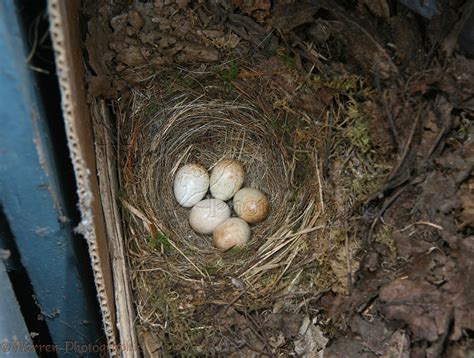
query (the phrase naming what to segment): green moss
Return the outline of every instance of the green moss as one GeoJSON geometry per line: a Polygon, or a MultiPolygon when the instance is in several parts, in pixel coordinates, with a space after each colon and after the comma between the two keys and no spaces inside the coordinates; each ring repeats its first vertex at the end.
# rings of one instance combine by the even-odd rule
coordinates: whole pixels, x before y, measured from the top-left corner
{"type": "Polygon", "coordinates": [[[278,48],[276,52],[277,57],[290,69],[292,70],[296,68],[296,62],[295,57],[283,48],[278,48]]]}
{"type": "Polygon", "coordinates": [[[308,152],[298,152],[296,156],[295,180],[296,183],[306,183],[305,179],[307,178],[308,174],[312,172],[311,164],[312,166],[311,158],[308,152]]]}
{"type": "Polygon", "coordinates": [[[354,147],[364,154],[372,148],[368,125],[368,120],[364,111],[360,108],[360,104],[350,95],[349,98],[343,105],[344,111],[339,127],[343,132],[343,138],[350,143],[351,146],[354,147]]]}
{"type": "Polygon", "coordinates": [[[270,127],[275,131],[277,135],[282,136],[283,136],[287,135],[290,130],[288,124],[277,120],[275,119],[273,119],[270,123],[270,127]]]}
{"type": "Polygon", "coordinates": [[[145,108],[144,113],[147,117],[152,117],[159,112],[161,108],[161,104],[150,102],[148,106],[145,108]]]}
{"type": "Polygon", "coordinates": [[[344,230],[340,229],[334,229],[332,233],[333,239],[335,243],[340,244],[344,244],[346,240],[347,233],[344,230]]]}
{"type": "Polygon", "coordinates": [[[353,122],[351,126],[349,126],[345,132],[345,134],[353,146],[359,149],[364,153],[368,152],[371,148],[371,144],[369,134],[369,130],[366,121],[358,119],[353,122]]]}
{"type": "Polygon", "coordinates": [[[374,90],[368,86],[363,78],[355,75],[334,77],[330,78],[330,79],[318,74],[314,74],[311,78],[316,87],[321,88],[327,88],[332,89],[344,95],[355,95],[360,96],[367,97],[371,95],[374,90]]]}
{"type": "Polygon", "coordinates": [[[287,201],[289,207],[290,207],[297,202],[298,196],[298,192],[296,191],[292,191],[287,201]]]}
{"type": "Polygon", "coordinates": [[[227,62],[222,70],[218,71],[219,76],[221,77],[225,84],[228,89],[233,89],[233,86],[231,82],[237,78],[239,71],[238,65],[234,59],[231,60],[227,62]]]}
{"type": "Polygon", "coordinates": [[[237,247],[235,246],[225,252],[226,254],[230,255],[238,253],[239,253],[244,249],[241,247],[237,247]]]}
{"type": "Polygon", "coordinates": [[[388,248],[389,252],[389,258],[391,261],[395,260],[396,256],[396,246],[394,241],[392,237],[392,230],[390,226],[384,225],[378,231],[374,237],[375,241],[386,246],[388,248]]]}
{"type": "Polygon", "coordinates": [[[148,244],[154,248],[154,249],[161,250],[162,247],[164,251],[169,251],[173,249],[173,247],[170,243],[168,238],[164,235],[160,233],[158,233],[155,238],[154,238],[150,236],[147,238],[148,244]]]}
{"type": "Polygon", "coordinates": [[[203,268],[206,273],[211,276],[212,275],[214,275],[218,270],[218,268],[214,266],[204,266],[203,268]]]}

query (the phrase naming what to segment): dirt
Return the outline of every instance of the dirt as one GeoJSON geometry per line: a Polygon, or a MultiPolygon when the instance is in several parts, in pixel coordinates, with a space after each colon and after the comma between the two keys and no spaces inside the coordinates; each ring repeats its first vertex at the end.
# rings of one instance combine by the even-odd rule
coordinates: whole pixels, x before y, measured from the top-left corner
{"type": "MultiPolygon", "coordinates": [[[[307,357],[379,357],[468,357],[474,354],[474,313],[470,308],[474,301],[474,275],[472,264],[474,257],[474,126],[474,60],[465,57],[451,40],[468,6],[461,1],[442,1],[443,14],[430,20],[423,18],[394,1],[299,1],[241,0],[221,1],[157,0],[153,2],[119,2],[107,5],[86,1],[87,30],[86,47],[90,75],[88,81],[90,98],[103,97],[109,100],[125,97],[134,86],[140,86],[162,66],[177,65],[222,64],[223,89],[244,92],[252,78],[270,78],[273,85],[286,89],[287,96],[275,102],[275,112],[282,108],[307,116],[304,127],[293,123],[280,128],[282,135],[294,135],[295,142],[320,149],[321,174],[330,194],[325,204],[334,206],[335,223],[344,222],[343,229],[329,231],[325,240],[335,243],[329,258],[318,257],[320,268],[331,271],[330,280],[320,279],[297,310],[287,302],[276,302],[272,312],[249,311],[230,305],[218,318],[223,338],[215,341],[216,350],[235,356],[266,356],[286,352],[307,357]],[[338,108],[350,108],[351,100],[365,116],[353,117],[356,126],[339,130],[336,122],[320,126],[327,113],[338,108]],[[252,70],[231,67],[233,58],[260,59],[252,70]],[[345,186],[348,175],[363,187],[349,197],[345,186]],[[321,148],[316,129],[323,129],[327,140],[321,148]],[[352,143],[351,147],[336,147],[340,136],[352,143]]],[[[150,338],[156,348],[161,345],[150,338]]]]}

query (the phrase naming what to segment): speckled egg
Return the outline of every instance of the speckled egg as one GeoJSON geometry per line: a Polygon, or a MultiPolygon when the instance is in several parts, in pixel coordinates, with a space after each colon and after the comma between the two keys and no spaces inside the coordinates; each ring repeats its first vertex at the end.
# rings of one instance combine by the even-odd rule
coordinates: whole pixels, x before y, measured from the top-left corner
{"type": "Polygon", "coordinates": [[[228,205],[220,199],[205,199],[196,204],[191,210],[189,220],[191,228],[198,233],[207,234],[211,234],[216,228],[220,224],[230,217],[231,211],[228,205]]]}
{"type": "Polygon", "coordinates": [[[212,170],[210,178],[210,192],[213,197],[225,201],[231,199],[240,188],[243,185],[245,173],[243,166],[238,160],[221,160],[216,164],[212,170]]]}
{"type": "Polygon", "coordinates": [[[215,247],[221,250],[225,251],[230,249],[234,247],[242,247],[249,241],[251,232],[248,224],[243,220],[239,218],[229,218],[216,227],[213,234],[213,243],[215,247]]]}
{"type": "Polygon", "coordinates": [[[253,224],[258,223],[262,221],[268,216],[269,210],[269,203],[264,193],[259,190],[251,188],[243,188],[236,193],[234,197],[234,209],[237,215],[242,219],[249,223],[253,224]]]}
{"type": "Polygon", "coordinates": [[[206,169],[202,166],[197,164],[187,164],[180,168],[176,173],[173,186],[175,198],[180,205],[184,207],[191,207],[193,206],[204,198],[209,188],[209,176],[206,169]]]}

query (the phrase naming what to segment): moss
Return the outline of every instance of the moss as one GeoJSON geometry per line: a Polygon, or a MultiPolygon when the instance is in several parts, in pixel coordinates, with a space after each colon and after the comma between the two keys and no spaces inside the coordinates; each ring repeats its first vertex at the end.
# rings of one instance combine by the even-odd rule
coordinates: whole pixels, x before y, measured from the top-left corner
{"type": "Polygon", "coordinates": [[[235,246],[225,252],[226,254],[230,255],[238,253],[240,253],[243,249],[244,248],[235,246]]]}
{"type": "Polygon", "coordinates": [[[225,84],[228,89],[233,89],[233,86],[231,82],[237,78],[239,71],[238,65],[234,59],[233,59],[229,61],[224,65],[224,69],[218,71],[219,76],[221,77],[225,84]]]}
{"type": "Polygon", "coordinates": [[[344,244],[346,240],[346,237],[347,235],[345,231],[341,229],[334,229],[332,233],[332,238],[333,236],[334,243],[339,244],[344,244]]]}
{"type": "Polygon", "coordinates": [[[365,154],[371,147],[368,128],[367,123],[361,120],[357,120],[347,129],[346,134],[352,145],[362,150],[365,154]]]}
{"type": "Polygon", "coordinates": [[[168,352],[179,352],[194,353],[199,347],[194,343],[203,341],[205,338],[205,332],[202,330],[192,328],[184,318],[180,310],[181,299],[173,294],[169,289],[162,289],[154,292],[150,298],[150,304],[159,309],[158,310],[163,322],[168,322],[169,324],[159,333],[164,344],[165,348],[168,352]]]}
{"type": "Polygon", "coordinates": [[[218,268],[214,266],[204,266],[203,268],[206,273],[211,276],[212,275],[214,275],[218,270],[218,268]]]}
{"type": "Polygon", "coordinates": [[[152,101],[150,103],[144,110],[145,115],[149,117],[152,117],[159,112],[161,107],[159,104],[152,101]]]}
{"type": "Polygon", "coordinates": [[[332,89],[338,92],[343,95],[355,95],[363,97],[368,97],[372,95],[373,89],[369,87],[363,78],[355,75],[341,76],[329,79],[321,75],[317,74],[310,77],[314,85],[318,88],[327,88],[332,89]]]}
{"type": "Polygon", "coordinates": [[[276,133],[278,135],[283,137],[287,135],[290,131],[288,124],[281,121],[276,120],[278,119],[274,119],[269,122],[270,126],[276,133]]]}
{"type": "Polygon", "coordinates": [[[150,246],[157,250],[161,250],[163,248],[164,251],[171,251],[173,248],[169,241],[169,239],[164,235],[160,233],[158,233],[154,238],[150,236],[147,239],[148,242],[150,246]]]}
{"type": "Polygon", "coordinates": [[[309,173],[311,173],[312,170],[311,165],[312,165],[311,158],[308,152],[298,152],[296,156],[295,180],[296,183],[306,183],[305,179],[309,173]]]}
{"type": "Polygon", "coordinates": [[[350,142],[352,146],[357,148],[363,153],[367,152],[371,149],[372,145],[370,139],[370,137],[368,125],[368,121],[365,114],[358,103],[351,97],[347,103],[345,112],[346,120],[347,125],[344,131],[344,137],[350,142]]]}
{"type": "Polygon", "coordinates": [[[296,61],[294,56],[293,56],[287,51],[283,48],[281,47],[276,50],[276,54],[279,59],[291,70],[296,69],[296,61]]]}
{"type": "Polygon", "coordinates": [[[392,230],[390,226],[384,225],[379,229],[374,237],[375,241],[376,242],[384,245],[388,248],[389,252],[389,257],[390,261],[394,261],[395,260],[397,255],[395,242],[392,237],[392,230]]]}

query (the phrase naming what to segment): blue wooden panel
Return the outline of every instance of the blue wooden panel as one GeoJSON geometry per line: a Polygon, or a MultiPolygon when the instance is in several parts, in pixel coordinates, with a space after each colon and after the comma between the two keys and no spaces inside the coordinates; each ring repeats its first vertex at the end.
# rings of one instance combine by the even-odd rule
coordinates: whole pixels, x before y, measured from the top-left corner
{"type": "Polygon", "coordinates": [[[3,263],[0,258],[0,346],[0,356],[11,356],[25,358],[36,357],[30,337],[24,321],[10,282],[3,263]]]}
{"type": "Polygon", "coordinates": [[[77,240],[71,233],[71,228],[63,210],[64,206],[58,184],[59,180],[54,160],[54,155],[48,135],[47,122],[39,100],[34,78],[26,62],[27,53],[15,7],[15,2],[11,0],[0,0],[0,203],[3,207],[20,252],[22,263],[26,269],[31,280],[39,304],[55,344],[59,347],[65,347],[66,342],[94,343],[99,334],[95,320],[96,314],[94,305],[90,304],[90,297],[86,297],[81,272],[86,262],[76,256],[73,240],[77,240]]]}

